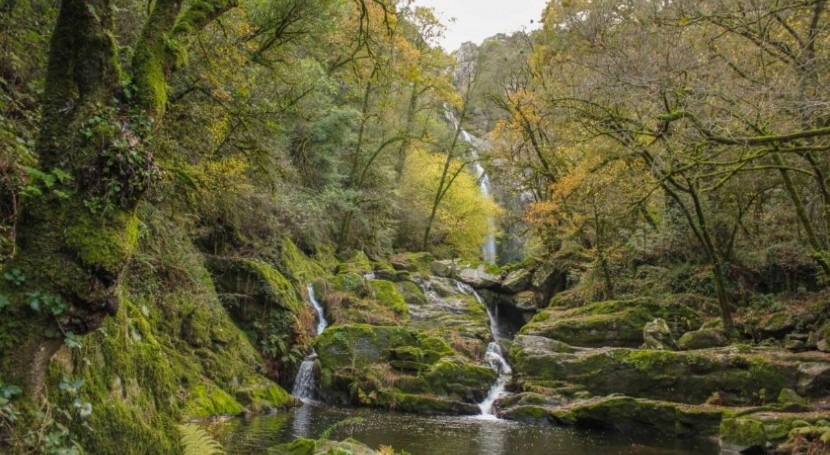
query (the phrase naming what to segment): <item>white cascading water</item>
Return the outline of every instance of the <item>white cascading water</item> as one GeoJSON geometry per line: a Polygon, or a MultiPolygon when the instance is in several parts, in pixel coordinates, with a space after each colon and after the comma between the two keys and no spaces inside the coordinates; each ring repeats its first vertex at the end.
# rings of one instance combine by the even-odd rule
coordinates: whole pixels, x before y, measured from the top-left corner
{"type": "MultiPolygon", "coordinates": [[[[480,162],[476,142],[476,138],[460,127],[459,123],[451,109],[447,106],[444,106],[445,116],[455,129],[460,129],[460,135],[463,141],[470,145],[471,149],[472,167],[478,181],[481,194],[485,197],[490,197],[491,193],[491,186],[490,179],[480,162]]],[[[485,243],[482,247],[482,256],[484,260],[491,263],[495,263],[496,261],[495,224],[493,219],[490,216],[487,221],[487,235],[485,239],[485,243]]]]}
{"type": "MultiPolygon", "coordinates": [[[[292,391],[292,395],[304,402],[308,402],[314,399],[316,384],[315,386],[314,365],[317,356],[316,352],[312,351],[304,360],[301,364],[295,379],[292,391]]],[[[318,323],[316,329],[316,335],[320,335],[327,327],[328,323],[325,318],[323,306],[317,300],[312,285],[309,284],[307,288],[310,301],[318,316],[318,323]]]]}
{"type": "Polygon", "coordinates": [[[502,338],[498,325],[497,319],[492,313],[489,308],[478,293],[471,286],[457,281],[456,287],[463,293],[474,296],[478,302],[485,306],[490,323],[490,329],[493,341],[488,344],[485,355],[485,359],[493,370],[497,372],[498,375],[496,383],[491,387],[486,397],[479,405],[481,413],[478,417],[488,419],[497,419],[497,417],[493,412],[493,406],[496,400],[504,396],[506,386],[512,375],[512,370],[505,358],[499,342],[502,338]]]}

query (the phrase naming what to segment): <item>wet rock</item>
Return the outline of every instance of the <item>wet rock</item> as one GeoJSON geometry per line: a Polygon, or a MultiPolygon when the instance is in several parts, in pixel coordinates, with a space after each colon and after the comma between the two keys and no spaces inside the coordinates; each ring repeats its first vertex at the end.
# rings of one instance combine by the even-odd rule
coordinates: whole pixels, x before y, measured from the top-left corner
{"type": "Polygon", "coordinates": [[[512,302],[512,306],[523,312],[532,312],[540,310],[545,305],[541,295],[534,291],[523,291],[513,295],[512,302]]]}
{"type": "Polygon", "coordinates": [[[642,345],[642,349],[665,350],[674,350],[676,347],[672,334],[667,322],[661,318],[657,318],[648,323],[644,326],[643,333],[644,344],[642,345]]]}
{"type": "Polygon", "coordinates": [[[406,253],[395,255],[388,260],[391,266],[397,270],[412,272],[426,271],[429,270],[430,265],[435,259],[431,253],[425,252],[416,252],[414,253],[406,253]]]}
{"type": "Polygon", "coordinates": [[[703,328],[699,330],[687,332],[681,336],[677,343],[678,348],[682,350],[692,350],[713,348],[726,346],[729,342],[721,329],[709,328],[703,328]]]}
{"type": "Polygon", "coordinates": [[[793,390],[788,388],[783,388],[780,392],[777,398],[777,402],[785,404],[792,403],[807,405],[808,401],[793,390]]]}
{"type": "Polygon", "coordinates": [[[433,275],[445,278],[454,278],[456,275],[459,268],[459,264],[454,260],[437,260],[430,263],[430,270],[433,275]]]}
{"type": "Polygon", "coordinates": [[[519,420],[546,420],[557,425],[589,427],[628,433],[654,433],[675,436],[697,436],[717,434],[724,408],[709,406],[693,406],[663,401],[640,399],[624,396],[616,395],[605,397],[577,400],[561,406],[550,406],[544,403],[515,406],[503,414],[504,417],[519,420]]]}
{"type": "Polygon", "coordinates": [[[578,384],[594,395],[621,393],[629,396],[662,400],[673,400],[692,404],[705,402],[714,392],[722,392],[726,402],[730,404],[755,404],[767,397],[776,397],[783,388],[790,388],[807,397],[825,396],[830,362],[821,357],[791,354],[785,351],[743,350],[728,348],[680,352],[614,348],[584,349],[567,348],[558,343],[544,341],[538,337],[521,336],[516,338],[509,352],[516,380],[553,381],[578,384]],[[758,394],[763,388],[765,396],[758,394]]]}
{"type": "Polygon", "coordinates": [[[732,418],[723,420],[720,426],[719,433],[720,446],[723,453],[734,454],[746,453],[752,451],[765,452],[768,439],[763,423],[757,420],[745,418],[732,418]]]}
{"type": "Polygon", "coordinates": [[[476,268],[463,268],[458,271],[457,279],[462,282],[467,284],[477,289],[496,289],[500,287],[501,283],[499,276],[485,270],[484,265],[481,265],[476,268]]]}
{"type": "Polygon", "coordinates": [[[537,314],[522,330],[522,334],[539,335],[558,340],[577,346],[592,347],[614,346],[619,347],[637,347],[643,344],[643,330],[646,324],[657,318],[664,318],[673,331],[675,326],[681,334],[685,327],[701,323],[699,317],[693,310],[680,306],[666,306],[647,299],[636,299],[599,302],[574,308],[548,307],[537,314]]]}
{"type": "Polygon", "coordinates": [[[502,283],[501,289],[503,292],[515,294],[528,290],[532,285],[533,275],[528,269],[519,269],[509,273],[502,283]]]}

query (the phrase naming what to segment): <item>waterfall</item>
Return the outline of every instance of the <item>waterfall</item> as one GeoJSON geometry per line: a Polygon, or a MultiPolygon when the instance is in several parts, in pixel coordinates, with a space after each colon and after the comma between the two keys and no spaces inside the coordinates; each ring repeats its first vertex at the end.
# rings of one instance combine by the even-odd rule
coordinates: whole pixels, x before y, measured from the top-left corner
{"type": "MultiPolygon", "coordinates": [[[[313,401],[316,387],[314,372],[314,366],[317,355],[313,350],[302,362],[295,378],[292,390],[292,395],[304,402],[313,401]]],[[[318,323],[316,327],[316,335],[320,335],[328,326],[322,305],[317,301],[313,287],[310,283],[307,287],[310,303],[317,313],[318,319],[318,323]]]]}
{"type": "Polygon", "coordinates": [[[310,283],[307,288],[309,299],[318,316],[318,323],[316,329],[316,335],[320,335],[327,327],[328,323],[325,317],[324,310],[322,306],[317,300],[314,291],[313,287],[310,283]]]}
{"type": "Polygon", "coordinates": [[[493,314],[480,295],[471,286],[457,281],[456,287],[463,293],[474,296],[478,302],[484,305],[490,322],[490,329],[493,341],[488,344],[485,355],[485,360],[489,365],[498,375],[496,383],[491,386],[487,396],[479,405],[481,413],[479,417],[489,419],[497,419],[492,409],[495,401],[505,395],[505,388],[512,375],[512,370],[505,358],[499,342],[503,338],[499,329],[497,317],[493,314]]]}
{"type": "MultiPolygon", "coordinates": [[[[472,159],[472,169],[475,173],[481,194],[485,197],[490,197],[491,193],[491,185],[490,178],[481,164],[478,152],[479,146],[475,143],[479,140],[473,136],[461,127],[453,112],[446,104],[444,107],[445,116],[449,122],[453,125],[454,129],[459,130],[462,140],[470,146],[470,156],[472,159]]],[[[496,263],[495,223],[492,217],[488,217],[487,224],[487,233],[484,244],[482,247],[482,257],[487,262],[496,263]]]]}

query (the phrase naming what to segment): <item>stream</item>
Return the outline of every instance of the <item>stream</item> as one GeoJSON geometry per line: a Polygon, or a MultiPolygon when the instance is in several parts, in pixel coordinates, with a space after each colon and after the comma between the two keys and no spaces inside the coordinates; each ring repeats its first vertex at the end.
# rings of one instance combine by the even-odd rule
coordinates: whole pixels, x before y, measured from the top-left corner
{"type": "Polygon", "coordinates": [[[249,419],[236,419],[222,426],[223,433],[220,439],[229,455],[263,454],[269,446],[289,442],[299,437],[318,438],[330,426],[345,419],[355,419],[359,421],[340,428],[331,434],[329,438],[339,440],[352,437],[376,449],[385,444],[413,455],[561,455],[627,454],[703,455],[719,453],[717,443],[705,440],[660,440],[648,435],[634,436],[521,423],[502,420],[487,420],[471,417],[424,416],[361,408],[339,408],[306,402],[302,407],[277,414],[249,419]]]}
{"type": "MultiPolygon", "coordinates": [[[[455,283],[459,292],[473,296],[487,309],[493,341],[488,345],[484,360],[499,374],[484,401],[479,404],[482,413],[477,416],[424,416],[376,409],[332,407],[315,401],[316,380],[313,369],[317,353],[313,352],[304,360],[291,393],[302,400],[302,406],[285,412],[246,419],[235,419],[214,429],[228,454],[263,454],[270,447],[300,438],[319,438],[329,431],[328,439],[354,438],[376,449],[386,445],[413,455],[499,455],[664,454],[668,455],[719,454],[717,443],[710,440],[681,440],[659,439],[651,435],[633,435],[522,423],[498,419],[492,412],[493,403],[506,393],[505,388],[511,376],[511,369],[503,355],[500,342],[505,341],[498,319],[473,288],[460,282],[455,283]],[[335,423],[338,428],[329,430],[335,423]]],[[[308,286],[309,300],[317,315],[317,335],[327,328],[327,322],[323,308],[317,300],[313,288],[308,286]]],[[[439,298],[427,283],[419,283],[430,298],[439,298]]],[[[367,274],[363,279],[375,279],[367,274]]]]}

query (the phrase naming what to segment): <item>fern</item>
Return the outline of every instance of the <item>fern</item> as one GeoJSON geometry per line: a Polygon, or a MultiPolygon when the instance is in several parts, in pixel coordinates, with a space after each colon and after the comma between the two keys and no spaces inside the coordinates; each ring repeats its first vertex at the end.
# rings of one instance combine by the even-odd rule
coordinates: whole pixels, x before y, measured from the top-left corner
{"type": "Polygon", "coordinates": [[[224,455],[224,450],[220,444],[214,439],[203,429],[199,426],[194,424],[184,424],[178,426],[181,436],[181,444],[184,448],[184,455],[224,455]]]}

